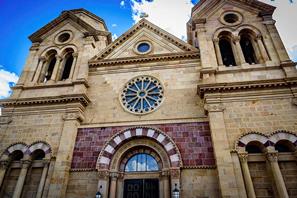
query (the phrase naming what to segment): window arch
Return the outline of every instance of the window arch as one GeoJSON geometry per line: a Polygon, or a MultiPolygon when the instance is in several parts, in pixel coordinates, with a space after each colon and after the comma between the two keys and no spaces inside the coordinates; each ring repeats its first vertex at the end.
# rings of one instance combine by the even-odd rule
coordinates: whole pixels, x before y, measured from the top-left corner
{"type": "Polygon", "coordinates": [[[264,149],[265,151],[265,146],[261,143],[257,141],[252,141],[248,143],[245,148],[248,153],[263,153],[264,149]]]}
{"type": "Polygon", "coordinates": [[[222,58],[223,64],[228,67],[229,66],[235,66],[236,64],[236,63],[233,51],[232,44],[231,33],[227,32],[222,32],[219,36],[219,46],[222,58]]]}
{"type": "Polygon", "coordinates": [[[293,152],[295,151],[295,147],[292,142],[291,142],[288,140],[281,140],[279,141],[274,145],[276,150],[279,152],[293,152]]]}
{"type": "Polygon", "coordinates": [[[50,51],[46,53],[46,60],[47,60],[44,65],[43,71],[40,77],[40,82],[46,82],[50,80],[52,76],[54,70],[55,64],[56,66],[57,58],[56,59],[57,52],[54,50],[50,50],[50,51]]]}
{"type": "Polygon", "coordinates": [[[156,160],[153,156],[146,153],[139,153],[137,154],[132,156],[127,162],[125,166],[125,172],[144,172],[153,171],[157,171],[159,170],[159,166],[156,160]]]}
{"type": "Polygon", "coordinates": [[[59,80],[66,80],[70,77],[72,68],[73,67],[74,57],[73,55],[74,53],[73,49],[69,48],[67,48],[64,53],[65,54],[64,58],[64,62],[62,68],[61,67],[61,72],[59,80]]]}
{"type": "Polygon", "coordinates": [[[244,57],[246,62],[250,64],[255,64],[259,63],[259,61],[256,54],[256,45],[254,41],[256,37],[254,33],[250,30],[245,29],[241,31],[239,35],[240,35],[240,43],[244,57]]]}
{"type": "Polygon", "coordinates": [[[10,159],[13,161],[21,161],[19,160],[23,159],[24,155],[22,151],[20,150],[17,150],[13,151],[13,152],[9,154],[10,159]]]}

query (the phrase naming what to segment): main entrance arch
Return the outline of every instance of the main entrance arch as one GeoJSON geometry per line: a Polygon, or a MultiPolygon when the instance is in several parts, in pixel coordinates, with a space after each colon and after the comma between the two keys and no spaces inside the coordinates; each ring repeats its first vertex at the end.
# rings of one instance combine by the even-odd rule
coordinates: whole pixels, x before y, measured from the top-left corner
{"type": "Polygon", "coordinates": [[[177,146],[169,136],[163,132],[157,129],[146,127],[139,127],[135,128],[129,128],[114,135],[107,141],[99,155],[96,167],[99,174],[98,188],[105,197],[114,198],[118,197],[121,198],[126,195],[125,188],[128,188],[128,184],[139,183],[134,185],[136,186],[146,185],[159,190],[159,198],[169,198],[171,189],[175,184],[180,185],[180,169],[182,166],[181,156],[177,146]],[[132,159],[130,158],[139,154],[146,154],[155,159],[158,166],[157,170],[151,171],[152,170],[144,171],[125,171],[126,164],[132,159]]]}

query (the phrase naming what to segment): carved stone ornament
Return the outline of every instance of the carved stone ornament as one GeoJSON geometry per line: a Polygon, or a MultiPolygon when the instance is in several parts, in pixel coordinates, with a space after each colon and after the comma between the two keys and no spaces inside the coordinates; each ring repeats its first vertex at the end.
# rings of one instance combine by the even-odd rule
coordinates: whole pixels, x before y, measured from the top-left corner
{"type": "Polygon", "coordinates": [[[278,160],[278,152],[269,152],[271,153],[267,153],[266,155],[269,162],[277,162],[278,160]]]}
{"type": "Polygon", "coordinates": [[[220,112],[224,111],[225,108],[223,104],[206,104],[204,107],[207,112],[220,112]]]}
{"type": "Polygon", "coordinates": [[[163,177],[167,177],[170,176],[170,171],[168,170],[162,170],[161,173],[162,178],[163,177]]]}
{"type": "Polygon", "coordinates": [[[292,100],[292,104],[296,105],[297,107],[297,98],[293,98],[292,100]]]}
{"type": "Polygon", "coordinates": [[[180,179],[180,169],[178,168],[173,168],[175,169],[170,169],[170,174],[172,179],[180,179]]]}
{"type": "Polygon", "coordinates": [[[117,179],[119,176],[118,172],[110,172],[110,177],[113,179],[117,179]]]}
{"type": "Polygon", "coordinates": [[[12,122],[12,118],[11,117],[1,116],[0,119],[0,124],[8,124],[12,122]]]}
{"type": "Polygon", "coordinates": [[[238,157],[239,157],[241,163],[246,163],[248,159],[248,153],[246,152],[240,152],[242,153],[238,153],[238,157]]]}
{"type": "Polygon", "coordinates": [[[67,121],[68,120],[78,120],[82,121],[83,119],[80,113],[67,113],[63,115],[63,120],[67,121]]]}
{"type": "Polygon", "coordinates": [[[21,160],[22,168],[29,168],[31,164],[31,160],[21,160]]]}
{"type": "Polygon", "coordinates": [[[0,169],[7,169],[9,165],[9,161],[5,160],[1,161],[0,162],[0,169]]]}
{"type": "Polygon", "coordinates": [[[108,179],[110,175],[110,174],[108,170],[99,170],[98,173],[99,178],[104,179],[108,179]]]}

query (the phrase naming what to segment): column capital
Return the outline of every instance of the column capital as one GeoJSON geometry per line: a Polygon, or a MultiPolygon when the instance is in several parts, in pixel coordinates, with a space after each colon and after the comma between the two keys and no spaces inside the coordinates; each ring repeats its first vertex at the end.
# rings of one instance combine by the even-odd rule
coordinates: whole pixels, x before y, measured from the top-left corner
{"type": "Polygon", "coordinates": [[[50,163],[50,159],[44,159],[42,162],[44,166],[48,165],[50,163]]]}
{"type": "Polygon", "coordinates": [[[7,160],[3,160],[1,161],[0,162],[0,169],[7,169],[9,165],[9,161],[7,160]]]}
{"type": "Polygon", "coordinates": [[[73,57],[78,57],[78,52],[75,52],[73,53],[72,54],[73,57]]]}
{"type": "Polygon", "coordinates": [[[99,170],[98,173],[99,178],[104,179],[108,179],[110,174],[108,170],[99,170]]]}
{"type": "Polygon", "coordinates": [[[225,109],[224,105],[220,103],[221,104],[206,104],[204,107],[205,110],[209,112],[223,112],[225,109]]]}
{"type": "Polygon", "coordinates": [[[220,39],[218,38],[214,38],[213,41],[215,43],[219,43],[220,39]]]}
{"type": "Polygon", "coordinates": [[[171,168],[170,171],[170,175],[172,179],[180,179],[180,168],[171,168]]]}
{"type": "Polygon", "coordinates": [[[22,168],[29,168],[29,166],[30,166],[32,161],[30,160],[21,160],[22,168]]]}
{"type": "Polygon", "coordinates": [[[41,56],[37,59],[41,62],[43,62],[47,60],[48,59],[44,56],[41,56]]]}
{"type": "Polygon", "coordinates": [[[119,173],[117,172],[110,172],[110,174],[109,174],[112,179],[117,179],[119,177],[119,173]]]}
{"type": "Polygon", "coordinates": [[[261,40],[262,38],[262,34],[257,34],[256,37],[257,40],[261,40]]]}
{"type": "Polygon", "coordinates": [[[55,56],[57,60],[57,61],[61,61],[63,59],[62,56],[58,55],[55,55],[55,56]]]}
{"type": "Polygon", "coordinates": [[[161,177],[166,177],[170,176],[170,171],[167,169],[163,169],[160,174],[161,177]]]}
{"type": "Polygon", "coordinates": [[[77,112],[68,112],[70,113],[65,113],[63,116],[63,120],[66,121],[73,120],[77,120],[82,121],[83,119],[83,115],[82,117],[81,113],[77,112]]]}
{"type": "Polygon", "coordinates": [[[248,153],[246,152],[240,152],[239,154],[238,152],[238,156],[239,158],[241,163],[246,163],[248,160],[248,153]]]}
{"type": "Polygon", "coordinates": [[[233,36],[233,41],[235,42],[239,42],[241,38],[238,34],[237,36],[233,36]]]}
{"type": "Polygon", "coordinates": [[[278,160],[278,152],[268,152],[267,154],[266,152],[266,156],[269,162],[277,162],[278,160]]]}

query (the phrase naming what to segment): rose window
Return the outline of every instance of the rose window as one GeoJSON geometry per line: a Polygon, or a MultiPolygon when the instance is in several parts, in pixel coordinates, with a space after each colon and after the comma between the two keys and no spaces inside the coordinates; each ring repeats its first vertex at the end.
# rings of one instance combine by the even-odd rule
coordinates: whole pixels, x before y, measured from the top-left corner
{"type": "Polygon", "coordinates": [[[163,88],[161,84],[156,78],[149,76],[139,76],[129,81],[126,86],[125,86],[121,95],[121,101],[123,106],[130,112],[138,114],[143,114],[151,112],[155,110],[161,103],[163,99],[163,88]]]}

